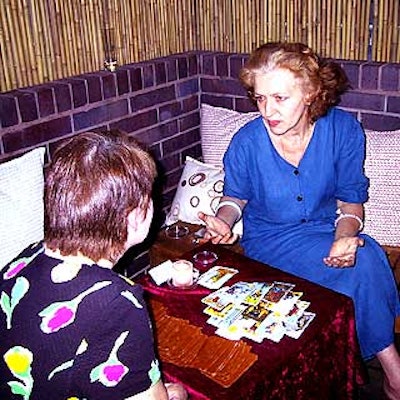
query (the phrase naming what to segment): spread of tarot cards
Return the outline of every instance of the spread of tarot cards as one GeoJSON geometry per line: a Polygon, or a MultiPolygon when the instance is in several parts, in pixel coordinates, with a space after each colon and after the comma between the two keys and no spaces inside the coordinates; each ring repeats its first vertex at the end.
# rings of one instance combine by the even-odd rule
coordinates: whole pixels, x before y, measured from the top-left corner
{"type": "Polygon", "coordinates": [[[295,285],[283,282],[249,282],[239,281],[230,286],[224,286],[206,296],[201,300],[205,305],[204,313],[209,315],[207,322],[216,328],[216,334],[231,340],[238,340],[242,338],[248,338],[259,343],[266,339],[278,342],[286,335],[297,340],[315,317],[315,313],[307,311],[311,303],[301,299],[303,293],[294,290],[295,285]]]}

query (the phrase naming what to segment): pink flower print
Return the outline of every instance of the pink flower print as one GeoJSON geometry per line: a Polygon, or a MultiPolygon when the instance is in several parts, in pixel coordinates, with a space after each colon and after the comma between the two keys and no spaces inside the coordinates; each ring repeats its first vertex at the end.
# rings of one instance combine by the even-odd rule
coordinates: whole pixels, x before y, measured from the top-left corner
{"type": "Polygon", "coordinates": [[[32,256],[28,257],[23,257],[16,260],[11,263],[8,268],[4,273],[3,276],[4,280],[10,279],[14,277],[24,268],[39,254],[45,250],[41,246],[40,250],[33,254],[32,256]]]}
{"type": "Polygon", "coordinates": [[[120,335],[116,340],[108,358],[106,361],[93,368],[90,374],[90,378],[91,382],[100,381],[104,386],[111,387],[116,386],[128,372],[129,368],[122,364],[119,360],[117,356],[117,352],[124,342],[129,333],[128,331],[123,331],[120,335]]]}
{"type": "Polygon", "coordinates": [[[111,382],[119,382],[125,374],[127,371],[127,367],[120,363],[114,365],[104,366],[103,371],[103,373],[106,379],[111,382]]]}
{"type": "Polygon", "coordinates": [[[96,282],[93,286],[81,293],[73,299],[54,303],[49,305],[38,314],[43,318],[40,326],[42,331],[45,333],[53,333],[71,324],[75,319],[78,306],[86,296],[111,284],[111,281],[96,282]]]}
{"type": "Polygon", "coordinates": [[[75,310],[67,306],[65,306],[57,309],[53,315],[47,322],[47,325],[51,332],[57,331],[58,330],[67,325],[74,320],[75,316],[75,310]]]}

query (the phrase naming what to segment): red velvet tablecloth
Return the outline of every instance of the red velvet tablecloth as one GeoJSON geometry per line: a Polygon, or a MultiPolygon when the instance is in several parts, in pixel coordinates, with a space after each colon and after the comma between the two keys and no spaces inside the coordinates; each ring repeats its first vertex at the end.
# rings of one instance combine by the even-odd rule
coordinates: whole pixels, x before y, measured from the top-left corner
{"type": "MultiPolygon", "coordinates": [[[[180,367],[171,363],[162,363],[162,370],[166,381],[181,382],[189,392],[191,400],[286,399],[300,400],[305,399],[353,399],[357,385],[362,383],[364,377],[355,329],[354,311],[351,299],[325,288],[250,259],[219,246],[206,244],[195,250],[185,254],[183,258],[191,260],[192,255],[199,250],[210,249],[217,253],[219,258],[217,264],[237,268],[240,272],[228,281],[229,286],[237,281],[258,282],[281,281],[296,284],[294,290],[304,292],[302,299],[312,302],[308,310],[317,314],[315,318],[298,340],[285,336],[278,344],[266,339],[260,344],[247,339],[242,339],[251,347],[251,351],[258,356],[257,360],[232,386],[225,388],[207,377],[197,369],[180,367]]],[[[138,280],[145,290],[145,295],[150,300],[161,302],[170,316],[187,320],[191,324],[202,328],[202,333],[208,336],[213,336],[216,329],[206,323],[208,316],[203,313],[204,305],[200,300],[211,291],[198,285],[194,290],[178,290],[165,285],[157,286],[150,276],[146,275],[138,280]]],[[[157,341],[157,321],[154,321],[155,336],[157,341]]]]}

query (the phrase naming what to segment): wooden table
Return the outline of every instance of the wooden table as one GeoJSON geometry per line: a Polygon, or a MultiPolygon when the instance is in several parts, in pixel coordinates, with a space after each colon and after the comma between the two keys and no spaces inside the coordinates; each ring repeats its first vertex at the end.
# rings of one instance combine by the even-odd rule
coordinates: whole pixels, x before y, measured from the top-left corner
{"type": "MultiPolygon", "coordinates": [[[[288,399],[298,400],[305,399],[352,399],[359,384],[363,383],[364,375],[355,330],[354,310],[351,299],[325,288],[250,259],[222,247],[209,244],[188,251],[183,257],[190,260],[195,252],[206,249],[214,250],[219,256],[218,264],[237,268],[240,272],[228,281],[229,286],[236,281],[261,282],[281,281],[295,284],[295,290],[304,292],[303,298],[311,303],[309,310],[316,313],[315,318],[298,340],[285,336],[278,344],[266,339],[260,344],[247,339],[240,340],[258,357],[248,370],[229,387],[224,387],[214,380],[202,373],[200,368],[182,367],[169,360],[162,360],[162,370],[168,380],[182,383],[191,395],[191,400],[288,399]]],[[[148,274],[139,279],[138,283],[142,284],[151,309],[152,304],[162,305],[168,317],[201,331],[201,334],[211,338],[215,337],[215,328],[206,323],[208,316],[203,313],[204,305],[200,301],[211,290],[198,286],[190,290],[177,290],[166,285],[158,287],[148,274]]],[[[156,341],[161,322],[155,317],[154,324],[156,341]]],[[[173,347],[174,336],[170,340],[173,347]]],[[[230,360],[234,363],[239,360],[230,360]]]]}

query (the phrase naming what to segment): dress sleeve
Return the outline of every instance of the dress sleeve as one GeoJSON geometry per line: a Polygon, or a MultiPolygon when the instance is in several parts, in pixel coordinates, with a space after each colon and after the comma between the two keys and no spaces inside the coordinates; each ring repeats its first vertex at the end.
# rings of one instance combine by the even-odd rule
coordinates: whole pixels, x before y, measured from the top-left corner
{"type": "Polygon", "coordinates": [[[365,147],[365,134],[358,121],[352,117],[345,122],[341,121],[336,123],[336,127],[335,160],[335,165],[337,182],[335,195],[338,200],[351,203],[364,203],[368,197],[368,180],[364,173],[365,147]]]}
{"type": "Polygon", "coordinates": [[[152,329],[148,313],[142,295],[142,290],[139,285],[123,287],[118,293],[112,292],[113,296],[102,311],[101,316],[87,338],[83,338],[86,342],[86,349],[77,357],[74,378],[76,386],[80,388],[80,396],[91,399],[123,399],[145,391],[160,380],[161,376],[157,359],[155,355],[152,329]]]}

